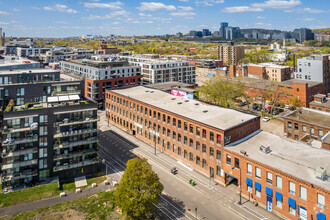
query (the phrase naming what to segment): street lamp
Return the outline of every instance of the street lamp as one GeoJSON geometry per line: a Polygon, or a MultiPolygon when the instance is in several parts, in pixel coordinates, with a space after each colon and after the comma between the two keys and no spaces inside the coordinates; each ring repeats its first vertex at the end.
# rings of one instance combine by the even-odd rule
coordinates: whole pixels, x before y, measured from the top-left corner
{"type": "Polygon", "coordinates": [[[241,182],[241,168],[239,167],[233,167],[232,169],[238,168],[239,170],[239,200],[238,204],[241,205],[242,204],[241,201],[241,193],[242,189],[241,182]]]}
{"type": "Polygon", "coordinates": [[[102,159],[102,164],[105,164],[106,168],[106,176],[108,174],[107,170],[107,166],[106,161],[105,159],[102,159]]]}

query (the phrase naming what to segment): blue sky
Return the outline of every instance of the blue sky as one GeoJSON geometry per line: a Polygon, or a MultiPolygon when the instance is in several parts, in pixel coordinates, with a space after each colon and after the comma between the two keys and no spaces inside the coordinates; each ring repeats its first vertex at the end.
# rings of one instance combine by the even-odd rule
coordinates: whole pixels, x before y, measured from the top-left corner
{"type": "Polygon", "coordinates": [[[113,34],[124,35],[161,34],[181,32],[186,33],[190,30],[199,30],[207,27],[212,31],[218,30],[220,21],[229,21],[229,25],[244,28],[259,28],[289,30],[302,27],[317,28],[323,28],[330,27],[330,0],[165,0],[117,0],[113,1],[101,0],[0,0],[0,25],[8,36],[55,37],[79,36],[86,34],[106,35],[113,34]]]}

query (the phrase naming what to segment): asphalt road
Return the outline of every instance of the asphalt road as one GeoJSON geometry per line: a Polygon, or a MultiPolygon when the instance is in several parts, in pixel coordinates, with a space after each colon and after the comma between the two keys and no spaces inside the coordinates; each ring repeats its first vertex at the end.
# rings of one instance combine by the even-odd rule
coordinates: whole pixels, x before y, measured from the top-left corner
{"type": "Polygon", "coordinates": [[[119,181],[124,170],[126,161],[135,157],[146,157],[154,170],[158,175],[164,187],[164,194],[161,201],[157,208],[163,219],[197,219],[226,219],[256,219],[260,220],[273,219],[281,219],[271,213],[259,207],[255,207],[249,202],[243,199],[243,205],[237,205],[238,197],[235,192],[237,188],[233,186],[225,188],[212,181],[208,178],[157,149],[157,155],[154,155],[154,148],[113,125],[106,122],[104,110],[99,112],[101,118],[100,122],[99,143],[99,154],[100,158],[105,159],[108,166],[108,173],[113,173],[117,180],[119,181]],[[171,174],[170,170],[173,166],[177,167],[179,171],[177,175],[171,174]],[[194,179],[197,184],[194,188],[188,182],[190,178],[194,179]]]}

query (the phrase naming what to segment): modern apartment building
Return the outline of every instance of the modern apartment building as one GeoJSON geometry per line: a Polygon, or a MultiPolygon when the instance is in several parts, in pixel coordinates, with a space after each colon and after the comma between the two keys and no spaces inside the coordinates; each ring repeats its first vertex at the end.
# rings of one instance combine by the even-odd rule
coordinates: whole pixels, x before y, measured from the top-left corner
{"type": "Polygon", "coordinates": [[[244,58],[245,54],[244,49],[244,47],[240,46],[222,45],[219,45],[218,48],[218,60],[220,60],[229,65],[230,64],[237,64],[240,59],[244,58]]]}
{"type": "Polygon", "coordinates": [[[20,57],[16,56],[0,56],[0,71],[5,70],[10,70],[29,69],[36,69],[40,68],[40,63],[35,61],[20,57]]]}
{"type": "Polygon", "coordinates": [[[118,88],[126,86],[131,86],[140,84],[142,76],[141,73],[141,66],[136,66],[130,65],[126,59],[116,57],[108,56],[93,56],[92,59],[75,60],[67,61],[61,61],[60,64],[61,70],[67,73],[72,73],[76,75],[80,76],[84,78],[84,86],[85,92],[84,94],[86,98],[102,103],[104,100],[105,93],[105,89],[118,88]]]}
{"type": "Polygon", "coordinates": [[[57,179],[61,181],[79,176],[92,174],[96,172],[97,156],[97,104],[90,101],[86,101],[81,98],[83,94],[82,80],[62,75],[58,71],[43,69],[11,72],[7,71],[1,71],[0,99],[3,112],[3,126],[1,156],[2,185],[5,191],[26,186],[30,186],[42,182],[57,179]]]}
{"type": "Polygon", "coordinates": [[[302,108],[283,116],[284,122],[284,128],[285,136],[292,139],[297,140],[303,140],[307,138],[321,139],[325,134],[330,131],[330,113],[328,112],[316,110],[309,108],[302,108]]]}
{"type": "Polygon", "coordinates": [[[320,219],[330,215],[328,208],[330,204],[330,185],[326,178],[327,172],[330,168],[329,163],[330,151],[312,148],[305,144],[277,136],[260,130],[260,117],[242,112],[204,104],[195,100],[186,100],[155,89],[148,88],[140,86],[126,89],[106,90],[106,113],[109,121],[119,127],[129,131],[133,135],[138,138],[172,156],[183,163],[208,176],[214,181],[223,185],[235,184],[244,197],[252,201],[283,218],[294,219],[306,216],[315,219],[320,219]]]}
{"type": "Polygon", "coordinates": [[[50,47],[18,47],[16,50],[17,56],[22,57],[38,57],[42,54],[44,54],[48,51],[50,51],[54,49],[50,47]]]}
{"type": "Polygon", "coordinates": [[[86,49],[77,48],[72,48],[68,51],[58,50],[47,51],[45,54],[41,54],[39,57],[43,62],[47,64],[56,62],[55,63],[59,62],[63,60],[80,59],[86,58],[90,58],[94,55],[103,54],[103,51],[90,50],[86,49]]]}
{"type": "Polygon", "coordinates": [[[135,55],[121,56],[119,57],[127,59],[129,63],[136,66],[140,66],[143,77],[143,82],[150,83],[175,82],[175,81],[183,83],[189,83],[187,84],[195,83],[195,66],[191,65],[188,61],[166,57],[160,58],[160,55],[145,54],[143,55],[135,55]]]}
{"type": "Polygon", "coordinates": [[[297,79],[310,80],[310,81],[323,82],[324,84],[324,93],[330,93],[330,55],[326,54],[324,55],[315,55],[308,57],[302,58],[297,60],[297,72],[294,73],[294,77],[297,79]]]}

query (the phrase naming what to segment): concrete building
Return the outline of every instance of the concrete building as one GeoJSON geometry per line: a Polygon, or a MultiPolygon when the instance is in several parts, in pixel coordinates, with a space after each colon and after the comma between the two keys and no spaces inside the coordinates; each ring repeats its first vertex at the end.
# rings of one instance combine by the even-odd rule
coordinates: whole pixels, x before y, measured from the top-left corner
{"type": "Polygon", "coordinates": [[[322,111],[330,112],[330,93],[327,94],[329,95],[320,94],[314,95],[314,99],[309,105],[310,108],[315,109],[322,111]]]}
{"type": "Polygon", "coordinates": [[[119,57],[127,59],[130,64],[141,67],[141,71],[143,76],[143,82],[150,83],[177,82],[192,84],[195,83],[195,66],[191,65],[188,61],[167,57],[160,58],[160,55],[145,54],[143,55],[135,55],[121,56],[119,57]]]}
{"type": "Polygon", "coordinates": [[[239,27],[229,27],[231,26],[225,28],[225,39],[230,40],[236,39],[242,37],[241,32],[239,27]]]}
{"type": "Polygon", "coordinates": [[[301,140],[303,141],[307,139],[312,139],[319,140],[326,134],[330,131],[330,113],[328,112],[316,110],[308,108],[302,108],[283,116],[284,124],[284,132],[286,137],[291,138],[295,140],[301,140]]]}
{"type": "Polygon", "coordinates": [[[3,47],[5,44],[5,34],[6,33],[2,32],[2,28],[0,28],[0,47],[3,47]]]}
{"type": "Polygon", "coordinates": [[[330,57],[327,53],[323,55],[315,55],[303,58],[297,60],[297,70],[294,74],[295,79],[300,79],[313,81],[320,82],[324,83],[324,93],[330,93],[330,57]]]}
{"type": "Polygon", "coordinates": [[[301,28],[299,29],[295,29],[292,34],[293,35],[293,39],[294,37],[299,43],[303,43],[304,41],[313,40],[314,40],[314,35],[311,29],[305,28],[301,28]]]}
{"type": "Polygon", "coordinates": [[[221,38],[226,39],[226,35],[225,28],[228,27],[228,23],[226,22],[221,22],[220,24],[219,35],[221,38]]]}
{"type": "Polygon", "coordinates": [[[326,33],[314,33],[314,40],[320,41],[322,42],[326,41],[330,41],[330,34],[326,33]]]}
{"type": "Polygon", "coordinates": [[[197,35],[197,32],[195,30],[191,30],[189,33],[189,36],[194,37],[198,36],[197,35]]]}
{"type": "Polygon", "coordinates": [[[5,83],[0,85],[1,97],[1,108],[5,111],[3,117],[3,130],[1,152],[1,159],[2,185],[5,191],[34,185],[43,182],[54,180],[62,181],[83,175],[90,175],[96,173],[97,155],[97,104],[82,100],[83,89],[81,80],[62,74],[58,71],[43,69],[24,71],[0,71],[1,79],[10,77],[10,83],[5,83]]]}
{"type": "Polygon", "coordinates": [[[18,47],[16,50],[17,56],[22,57],[38,57],[42,54],[44,54],[48,51],[50,51],[54,49],[50,47],[18,47]]]}
{"type": "Polygon", "coordinates": [[[183,37],[183,33],[179,32],[177,34],[176,32],[176,37],[181,38],[183,37]]]}
{"type": "Polygon", "coordinates": [[[84,78],[85,93],[84,94],[86,98],[102,103],[104,101],[105,89],[115,88],[119,88],[124,86],[128,86],[137,85],[141,83],[141,78],[142,78],[140,66],[130,66],[126,59],[110,56],[93,56],[92,59],[75,60],[67,61],[61,61],[60,64],[61,70],[67,73],[71,73],[79,76],[84,78]]]}
{"type": "Polygon", "coordinates": [[[208,176],[214,181],[224,186],[231,184],[237,185],[237,191],[241,192],[242,196],[276,214],[283,218],[292,219],[307,216],[313,216],[313,219],[321,218],[330,215],[327,208],[330,203],[330,185],[325,176],[330,167],[328,161],[330,155],[329,151],[312,148],[305,144],[289,140],[260,130],[260,116],[248,114],[237,111],[205,104],[195,100],[186,100],[155,89],[143,87],[135,87],[130,89],[107,90],[106,99],[106,113],[109,121],[119,127],[129,131],[134,136],[172,156],[179,161],[208,176]]]}
{"type": "Polygon", "coordinates": [[[206,36],[204,37],[211,36],[211,33],[209,29],[203,29],[202,32],[203,37],[206,36]]]}
{"type": "Polygon", "coordinates": [[[221,45],[219,45],[218,48],[218,60],[220,60],[229,65],[230,64],[237,64],[239,60],[245,57],[244,47],[240,46],[221,45]]]}
{"type": "Polygon", "coordinates": [[[69,48],[64,48],[64,50],[60,49],[53,50],[51,51],[47,51],[46,54],[42,54],[39,56],[42,61],[46,64],[53,63],[57,63],[63,60],[80,59],[86,58],[90,58],[95,55],[103,54],[103,51],[90,50],[86,49],[76,48],[73,49],[69,48]]]}
{"type": "Polygon", "coordinates": [[[35,69],[40,68],[40,63],[32,60],[16,56],[0,56],[0,71],[3,70],[9,70],[28,69],[35,69]]]}

